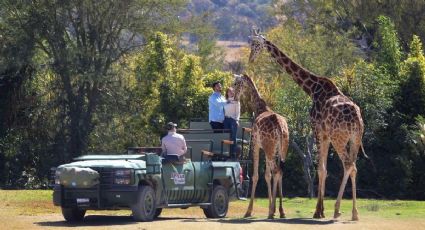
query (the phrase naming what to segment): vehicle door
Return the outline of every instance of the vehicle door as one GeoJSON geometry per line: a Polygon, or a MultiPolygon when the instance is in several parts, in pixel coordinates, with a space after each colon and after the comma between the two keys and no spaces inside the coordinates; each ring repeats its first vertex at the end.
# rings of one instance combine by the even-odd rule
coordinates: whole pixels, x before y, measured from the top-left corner
{"type": "Polygon", "coordinates": [[[184,162],[179,162],[167,163],[163,165],[163,173],[162,177],[168,202],[169,204],[173,204],[192,203],[193,199],[194,191],[194,168],[192,163],[189,159],[184,162]]]}
{"type": "Polygon", "coordinates": [[[210,160],[207,160],[203,161],[193,162],[195,170],[195,186],[193,202],[197,203],[201,203],[208,202],[212,187],[212,175],[213,171],[212,164],[210,160]]]}

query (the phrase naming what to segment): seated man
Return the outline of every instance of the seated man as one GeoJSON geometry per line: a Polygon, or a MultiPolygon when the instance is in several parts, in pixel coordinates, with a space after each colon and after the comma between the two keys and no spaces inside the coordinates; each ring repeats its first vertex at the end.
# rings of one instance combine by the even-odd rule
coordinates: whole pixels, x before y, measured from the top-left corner
{"type": "Polygon", "coordinates": [[[168,134],[162,138],[161,142],[163,143],[161,145],[164,159],[164,163],[169,162],[184,160],[184,154],[186,153],[187,149],[185,138],[184,139],[183,135],[176,133],[176,130],[177,124],[176,124],[172,122],[168,122],[167,125],[168,134]]]}

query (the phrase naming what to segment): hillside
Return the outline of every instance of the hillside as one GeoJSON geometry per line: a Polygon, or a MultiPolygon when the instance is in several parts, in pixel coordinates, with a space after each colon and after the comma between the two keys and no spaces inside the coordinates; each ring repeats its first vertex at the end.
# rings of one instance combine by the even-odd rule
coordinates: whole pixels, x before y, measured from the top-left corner
{"type": "Polygon", "coordinates": [[[272,0],[192,0],[189,4],[186,12],[184,12],[183,17],[188,17],[196,15],[202,15],[207,14],[211,22],[217,29],[219,40],[238,40],[245,41],[249,34],[250,28],[254,25],[264,29],[268,28],[276,24],[276,21],[271,13],[273,9],[272,4],[272,0]]]}

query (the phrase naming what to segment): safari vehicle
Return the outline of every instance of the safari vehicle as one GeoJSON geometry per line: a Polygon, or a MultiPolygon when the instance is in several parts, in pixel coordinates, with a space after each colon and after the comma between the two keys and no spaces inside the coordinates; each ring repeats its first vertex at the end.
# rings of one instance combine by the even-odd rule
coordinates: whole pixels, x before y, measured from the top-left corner
{"type": "MultiPolygon", "coordinates": [[[[207,218],[222,218],[227,215],[229,200],[242,199],[247,196],[249,184],[249,177],[244,174],[240,162],[236,159],[231,159],[228,153],[230,133],[215,133],[207,126],[208,122],[190,122],[190,129],[177,130],[185,136],[188,147],[185,161],[163,163],[160,156],[162,148],[154,147],[137,147],[129,148],[126,154],[114,155],[87,155],[76,158],[74,163],[64,164],[52,169],[53,204],[61,207],[64,218],[68,221],[76,221],[83,220],[87,210],[105,210],[130,209],[135,221],[150,221],[159,216],[163,208],[185,208],[193,206],[198,206],[202,208],[207,218]]],[[[245,128],[241,131],[249,134],[249,128],[245,128]]],[[[241,143],[249,144],[246,140],[241,143]]]]}

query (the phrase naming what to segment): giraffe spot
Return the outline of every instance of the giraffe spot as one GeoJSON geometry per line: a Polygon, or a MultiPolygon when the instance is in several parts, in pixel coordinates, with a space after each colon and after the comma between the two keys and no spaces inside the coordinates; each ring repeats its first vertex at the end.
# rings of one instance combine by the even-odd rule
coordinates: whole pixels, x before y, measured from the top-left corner
{"type": "Polygon", "coordinates": [[[289,67],[290,66],[285,66],[285,69],[288,74],[292,75],[293,72],[292,71],[289,67]]]}
{"type": "MultiPolygon", "coordinates": [[[[310,86],[314,83],[309,79],[307,81],[306,79],[305,85],[309,87],[312,87],[310,86]]],[[[300,70],[300,72],[301,72],[301,71],[300,70]]]]}
{"type": "Polygon", "coordinates": [[[324,101],[325,97],[325,93],[323,92],[322,92],[319,97],[319,101],[324,101]]]}
{"type": "Polygon", "coordinates": [[[331,86],[330,82],[324,82],[323,87],[326,92],[328,92],[332,90],[332,84],[331,86]]]}
{"type": "Polygon", "coordinates": [[[290,63],[289,62],[289,58],[285,56],[284,56],[280,59],[286,64],[290,63]]]}
{"type": "Polygon", "coordinates": [[[300,76],[300,77],[304,79],[308,79],[309,77],[309,75],[305,70],[301,69],[299,70],[300,76]]]}
{"type": "Polygon", "coordinates": [[[310,94],[310,88],[305,85],[303,85],[303,90],[309,94],[310,94]]]}
{"type": "Polygon", "coordinates": [[[266,46],[268,52],[272,51],[271,50],[271,46],[269,45],[266,46]]]}
{"type": "Polygon", "coordinates": [[[318,82],[318,77],[312,74],[310,74],[310,79],[314,82],[318,82]]]}
{"type": "Polygon", "coordinates": [[[351,116],[344,116],[344,120],[347,122],[348,122],[353,119],[352,118],[351,116]]]}
{"type": "Polygon", "coordinates": [[[303,83],[302,78],[301,80],[298,76],[297,78],[296,76],[295,81],[300,85],[304,84],[303,83]]]}
{"type": "Polygon", "coordinates": [[[323,113],[323,117],[328,117],[329,111],[327,110],[326,109],[323,113]]]}
{"type": "Polygon", "coordinates": [[[291,62],[290,67],[295,73],[298,69],[298,66],[293,62],[291,62]]]}
{"type": "Polygon", "coordinates": [[[322,86],[317,83],[315,84],[313,84],[312,89],[312,93],[316,93],[319,94],[322,90],[322,86]]]}

